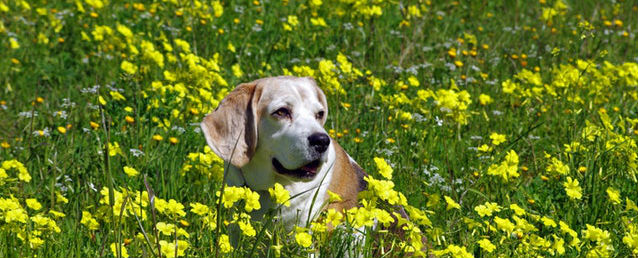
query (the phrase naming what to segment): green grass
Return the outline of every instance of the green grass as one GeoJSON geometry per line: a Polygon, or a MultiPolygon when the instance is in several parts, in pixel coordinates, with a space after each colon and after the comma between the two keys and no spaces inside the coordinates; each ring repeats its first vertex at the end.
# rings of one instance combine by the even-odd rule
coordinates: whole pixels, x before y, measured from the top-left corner
{"type": "MultiPolygon", "coordinates": [[[[282,257],[301,257],[316,252],[328,257],[340,256],[348,248],[372,257],[377,244],[369,242],[350,248],[352,227],[344,226],[329,234],[313,233],[313,245],[306,249],[295,242],[295,232],[286,232],[281,225],[252,221],[257,236],[240,236],[232,252],[223,255],[218,244],[221,234],[230,234],[237,223],[224,224],[243,212],[243,204],[218,210],[222,163],[207,156],[198,123],[237,84],[262,77],[289,74],[304,76],[313,74],[328,96],[329,114],[326,129],[370,175],[382,179],[372,158],[380,156],[393,166],[394,189],[406,195],[409,204],[427,215],[432,224],[416,223],[428,240],[429,252],[447,250],[447,256],[462,255],[452,252],[456,245],[475,257],[602,256],[619,257],[638,256],[638,210],[630,205],[638,201],[636,143],[638,124],[638,39],[638,5],[630,1],[566,1],[564,10],[553,1],[351,1],[324,0],[320,7],[304,1],[177,1],[155,2],[110,1],[100,8],[83,1],[0,1],[0,163],[6,162],[6,179],[0,174],[0,257],[117,256],[109,245],[124,242],[130,256],[156,257],[160,239],[174,244],[176,234],[155,236],[156,222],[173,223],[188,232],[186,256],[277,256],[277,245],[282,257]],[[146,220],[111,208],[107,196],[121,190],[144,191],[149,188],[162,200],[173,199],[184,205],[187,213],[184,217],[143,207],[146,220]],[[501,164],[511,149],[519,156],[514,169],[519,175],[507,179],[489,174],[490,166],[501,164]],[[521,206],[526,214],[517,216],[532,225],[526,228],[519,224],[513,231],[496,223],[496,216],[516,222],[510,204],[521,206]],[[210,206],[214,229],[188,205],[197,202],[210,206]],[[580,183],[582,198],[571,199],[563,186],[569,176],[580,183]],[[487,202],[497,203],[502,209],[489,216],[480,216],[474,208],[487,202]],[[22,163],[32,178],[29,182],[18,179],[18,170],[7,166],[14,159],[22,163]],[[563,222],[576,232],[580,243],[572,245],[574,237],[541,217],[563,222]],[[336,59],[341,52],[361,74],[349,74],[336,59]],[[83,210],[91,213],[99,224],[94,230],[81,222],[83,210]],[[104,156],[106,142],[118,143],[123,153],[104,156]],[[564,174],[548,169],[554,157],[570,169],[564,174]],[[489,239],[497,248],[490,253],[478,245],[480,239],[489,239]],[[59,232],[51,224],[37,225],[37,214],[54,220],[59,232]],[[506,141],[495,146],[489,138],[492,133],[504,134],[506,141]],[[126,73],[121,67],[124,60],[138,67],[135,74],[126,73]],[[378,6],[382,15],[365,16],[363,8],[378,6]],[[42,206],[38,211],[27,207],[26,199],[36,198],[42,206]],[[124,165],[137,169],[141,174],[131,178],[123,172],[124,165]],[[461,205],[459,209],[446,209],[445,195],[461,205]],[[96,27],[105,25],[112,31],[100,40],[96,27]],[[333,70],[320,70],[321,59],[336,65],[333,70]],[[481,94],[490,95],[494,102],[483,105],[478,101],[481,94]],[[116,28],[119,23],[133,31],[128,38],[116,28]],[[566,145],[577,142],[586,149],[567,151],[566,145]],[[191,56],[177,43],[176,38],[189,43],[191,56]],[[314,18],[324,18],[327,27],[313,26],[314,18]],[[508,79],[517,84],[511,93],[503,85],[508,79]],[[23,221],[10,219],[19,212],[27,214],[23,221]],[[119,90],[126,100],[118,100],[110,92],[119,90]],[[596,236],[587,224],[607,232],[596,236]],[[411,76],[419,82],[419,86],[407,86],[411,76]],[[41,245],[29,244],[35,236],[43,240],[41,245]],[[609,196],[616,189],[620,194],[617,202],[609,196]],[[189,159],[189,153],[204,153],[199,158],[189,159]],[[150,242],[137,236],[144,229],[150,242]],[[213,9],[217,2],[223,9],[223,15],[213,9]],[[64,212],[65,217],[55,217],[50,211],[64,212]],[[456,95],[466,91],[469,102],[456,95]],[[11,198],[21,206],[10,206],[11,198]],[[299,24],[289,21],[296,15],[299,24]],[[144,153],[136,156],[131,148],[144,153]],[[531,81],[537,75],[541,84],[531,81]],[[344,91],[339,94],[335,81],[344,91]],[[476,150],[483,144],[487,151],[476,150]],[[232,69],[239,66],[241,75],[232,69]]],[[[390,256],[402,256],[401,239],[387,238],[396,243],[390,256]]],[[[128,205],[141,202],[132,195],[118,199],[128,205]]],[[[386,203],[379,201],[379,207],[392,211],[386,203]]],[[[387,234],[369,229],[368,234],[387,234]]]]}

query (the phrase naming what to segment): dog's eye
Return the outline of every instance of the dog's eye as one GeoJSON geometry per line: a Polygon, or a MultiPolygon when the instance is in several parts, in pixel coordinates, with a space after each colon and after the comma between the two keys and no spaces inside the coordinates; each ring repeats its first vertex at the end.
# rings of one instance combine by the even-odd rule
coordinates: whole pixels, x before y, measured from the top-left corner
{"type": "Polygon", "coordinates": [[[323,111],[319,111],[316,115],[316,119],[320,120],[323,119],[325,112],[323,111]]]}
{"type": "Polygon", "coordinates": [[[272,115],[278,118],[291,118],[291,113],[289,109],[285,107],[283,107],[276,110],[276,111],[272,113],[272,115]]]}

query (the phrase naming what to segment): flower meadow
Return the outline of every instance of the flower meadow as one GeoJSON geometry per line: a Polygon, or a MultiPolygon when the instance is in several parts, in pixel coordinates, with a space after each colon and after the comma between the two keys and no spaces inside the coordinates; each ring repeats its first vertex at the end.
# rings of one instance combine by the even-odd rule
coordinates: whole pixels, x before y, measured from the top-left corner
{"type": "MultiPolygon", "coordinates": [[[[638,43],[638,3],[625,0],[582,1],[562,0],[507,1],[367,0],[276,0],[232,1],[168,0],[146,1],[70,0],[0,0],[0,257],[310,257],[403,257],[407,255],[436,257],[638,257],[638,43]],[[278,183],[265,192],[223,185],[224,162],[207,147],[198,124],[239,83],[276,75],[312,76],[327,95],[330,109],[326,129],[368,173],[366,190],[360,193],[359,206],[346,211],[326,210],[316,219],[289,230],[277,222],[277,210],[268,210],[263,220],[252,220],[253,212],[261,209],[259,196],[268,195],[279,205],[289,205],[293,197],[278,183]],[[403,206],[410,219],[399,217],[396,206],[403,206]]],[[[341,197],[330,192],[330,202],[339,202],[341,197]]]]}

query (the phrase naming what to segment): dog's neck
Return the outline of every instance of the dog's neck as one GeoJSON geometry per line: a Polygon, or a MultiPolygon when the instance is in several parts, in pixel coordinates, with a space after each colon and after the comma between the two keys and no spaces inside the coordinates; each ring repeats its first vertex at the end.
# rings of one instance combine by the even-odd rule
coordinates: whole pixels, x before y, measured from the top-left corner
{"type": "MultiPolygon", "coordinates": [[[[256,220],[261,220],[267,212],[279,206],[271,198],[267,189],[275,185],[273,183],[279,183],[290,192],[290,207],[283,206],[275,213],[277,218],[282,221],[287,229],[292,230],[295,225],[300,226],[305,226],[319,215],[322,209],[327,203],[327,191],[332,178],[336,157],[335,144],[331,144],[326,153],[327,157],[326,161],[321,167],[314,179],[306,182],[291,179],[290,177],[281,175],[273,172],[271,178],[251,178],[251,175],[263,175],[269,173],[255,173],[254,169],[273,169],[269,167],[265,167],[246,166],[240,169],[232,165],[228,164],[228,169],[226,177],[226,184],[233,186],[247,186],[260,194],[260,199],[261,209],[253,212],[251,215],[256,220]]],[[[255,162],[258,164],[270,164],[269,159],[265,162],[255,162]]],[[[255,157],[259,160],[264,158],[255,157]]]]}

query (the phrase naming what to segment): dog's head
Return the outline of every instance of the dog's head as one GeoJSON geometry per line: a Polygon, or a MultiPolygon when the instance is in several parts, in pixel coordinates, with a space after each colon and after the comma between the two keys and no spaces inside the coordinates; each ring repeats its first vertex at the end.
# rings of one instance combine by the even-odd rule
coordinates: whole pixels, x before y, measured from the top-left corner
{"type": "Polygon", "coordinates": [[[242,170],[246,184],[255,190],[264,190],[280,181],[308,181],[315,178],[319,170],[326,160],[331,141],[323,127],[328,111],[325,95],[312,78],[308,77],[303,78],[285,76],[260,79],[249,83],[240,84],[222,100],[217,109],[205,117],[201,125],[208,144],[217,155],[234,166],[242,170]]]}

